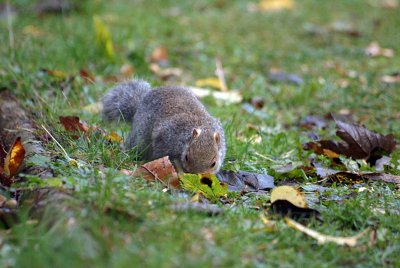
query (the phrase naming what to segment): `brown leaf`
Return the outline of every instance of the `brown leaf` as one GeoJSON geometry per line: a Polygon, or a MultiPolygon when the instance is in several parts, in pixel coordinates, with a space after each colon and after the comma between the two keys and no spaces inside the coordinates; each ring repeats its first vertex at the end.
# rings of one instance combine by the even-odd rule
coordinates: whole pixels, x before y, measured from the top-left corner
{"type": "Polygon", "coordinates": [[[381,2],[381,6],[387,9],[397,9],[399,6],[399,4],[397,0],[381,0],[383,1],[379,1],[381,2]]]}
{"type": "Polygon", "coordinates": [[[86,82],[93,83],[95,80],[95,76],[91,73],[88,71],[84,69],[81,69],[80,71],[80,75],[86,82]]]}
{"type": "Polygon", "coordinates": [[[369,130],[363,126],[355,124],[349,124],[336,120],[337,135],[344,141],[340,142],[329,140],[319,140],[317,145],[308,143],[305,147],[306,150],[315,150],[313,151],[321,155],[321,149],[323,154],[325,154],[324,150],[328,150],[338,154],[342,154],[348,157],[351,157],[355,159],[364,159],[373,162],[382,156],[381,150],[389,154],[396,148],[396,142],[394,139],[394,135],[390,134],[386,136],[369,130]]]}
{"type": "Polygon", "coordinates": [[[180,188],[179,178],[176,171],[174,167],[170,161],[168,156],[158,159],[152,161],[138,167],[138,169],[132,174],[135,176],[140,176],[147,180],[152,181],[158,180],[164,184],[169,187],[176,188],[180,188]]]}
{"type": "Polygon", "coordinates": [[[80,120],[79,117],[75,116],[60,116],[59,119],[61,124],[64,126],[65,130],[72,132],[81,132],[86,133],[89,129],[89,127],[86,122],[80,120]]]}
{"type": "Polygon", "coordinates": [[[41,71],[48,74],[48,75],[58,78],[66,78],[67,76],[67,74],[61,71],[57,70],[53,70],[45,68],[41,68],[40,71],[41,71]]]}
{"type": "Polygon", "coordinates": [[[385,75],[381,77],[381,81],[385,83],[390,84],[400,83],[400,72],[397,72],[389,75],[385,75]]]}
{"type": "Polygon", "coordinates": [[[21,141],[21,137],[17,137],[13,145],[9,151],[5,159],[4,164],[4,170],[5,174],[9,177],[16,175],[23,162],[25,155],[25,149],[21,141]]]}
{"type": "Polygon", "coordinates": [[[152,72],[163,80],[167,80],[172,77],[178,77],[182,76],[183,71],[181,69],[177,68],[164,68],[160,67],[160,65],[155,63],[151,63],[149,67],[152,72]]]}
{"type": "Polygon", "coordinates": [[[372,42],[365,50],[365,52],[368,56],[373,57],[384,56],[382,57],[392,58],[394,55],[394,53],[392,49],[384,48],[380,47],[380,45],[376,42],[372,42]]]}
{"type": "Polygon", "coordinates": [[[228,184],[228,189],[231,191],[256,191],[261,190],[270,189],[274,188],[274,178],[267,174],[259,174],[242,171],[235,172],[231,171],[227,171],[223,170],[216,174],[217,178],[222,182],[228,184]]]}
{"type": "Polygon", "coordinates": [[[264,98],[263,98],[259,96],[255,96],[257,97],[253,97],[250,99],[250,103],[258,110],[262,109],[264,107],[265,101],[264,103],[264,98]]]}
{"type": "Polygon", "coordinates": [[[168,61],[168,57],[169,57],[167,49],[165,47],[159,46],[160,47],[156,47],[152,52],[151,57],[151,62],[156,63],[162,63],[162,65],[168,61]]]}
{"type": "Polygon", "coordinates": [[[400,176],[392,175],[391,174],[371,172],[357,173],[349,171],[341,171],[319,167],[315,169],[317,175],[323,179],[328,178],[330,181],[339,183],[348,184],[356,184],[364,182],[367,180],[371,180],[384,181],[384,182],[400,184],[400,176]]]}
{"type": "Polygon", "coordinates": [[[120,71],[122,75],[125,79],[129,79],[132,78],[133,72],[134,74],[134,69],[131,65],[126,63],[121,66],[120,71]]]}
{"type": "Polygon", "coordinates": [[[300,122],[300,127],[311,130],[311,129],[315,128],[322,129],[326,128],[327,124],[326,120],[323,118],[318,116],[312,115],[308,115],[310,116],[307,116],[303,119],[300,122]]]}

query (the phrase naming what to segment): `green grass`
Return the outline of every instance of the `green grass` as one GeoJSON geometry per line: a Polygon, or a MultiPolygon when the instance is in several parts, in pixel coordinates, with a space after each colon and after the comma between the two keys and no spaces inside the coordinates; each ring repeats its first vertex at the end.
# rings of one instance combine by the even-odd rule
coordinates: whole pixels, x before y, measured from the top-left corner
{"type": "MultiPolygon", "coordinates": [[[[173,83],[194,85],[196,80],[214,76],[216,56],[222,60],[229,88],[240,90],[246,100],[259,95],[265,102],[263,109],[257,113],[244,112],[241,104],[221,106],[208,97],[204,101],[211,113],[220,118],[226,129],[228,150],[225,168],[274,173],[274,169],[289,163],[309,165],[310,153],[302,149],[302,143],[311,140],[296,122],[310,114],[323,116],[328,113],[337,113],[342,109],[349,109],[357,120],[373,130],[386,134],[391,133],[400,139],[399,84],[387,85],[380,82],[380,76],[399,71],[400,61],[399,9],[384,9],[375,1],[319,1],[315,0],[297,1],[294,10],[269,13],[250,13],[247,1],[112,1],[87,1],[70,14],[35,16],[30,9],[32,1],[18,0],[13,2],[18,9],[12,25],[15,40],[14,47],[10,47],[7,22],[4,17],[0,17],[0,88],[12,91],[33,114],[37,125],[45,124],[70,156],[85,162],[84,168],[79,169],[69,165],[59,149],[51,139],[44,145],[51,154],[50,165],[56,178],[73,194],[74,200],[48,211],[40,222],[29,220],[27,208],[21,205],[21,222],[8,230],[0,229],[0,267],[129,267],[133,266],[158,267],[244,267],[375,267],[379,266],[395,267],[400,265],[399,191],[394,185],[372,182],[362,185],[369,190],[361,192],[353,186],[337,185],[322,194],[316,205],[323,215],[323,223],[313,219],[304,222],[309,227],[330,235],[345,236],[355,235],[368,227],[378,227],[376,245],[350,248],[330,244],[319,245],[312,239],[288,227],[280,217],[271,214],[267,206],[268,196],[250,195],[231,195],[222,215],[211,217],[193,211],[177,212],[170,205],[190,200],[191,196],[173,191],[162,192],[162,185],[121,175],[117,170],[133,167],[138,155],[122,151],[119,145],[105,142],[103,137],[95,135],[72,140],[58,123],[58,116],[77,115],[86,122],[127,135],[130,127],[102,122],[100,116],[83,111],[82,107],[97,101],[113,83],[101,81],[106,77],[119,74],[122,64],[129,63],[135,68],[135,76],[149,80],[154,85],[165,84],[148,69],[150,54],[160,44],[168,49],[170,65],[182,69],[184,74],[173,83]],[[116,56],[114,60],[110,60],[96,47],[92,16],[99,16],[111,31],[116,56]],[[336,20],[350,24],[362,33],[359,38],[336,32],[313,36],[305,30],[311,24],[329,28],[336,20]],[[301,75],[305,82],[298,86],[281,83],[271,83],[268,79],[269,70],[273,67],[301,75]],[[63,79],[52,77],[41,72],[42,68],[61,71],[71,76],[78,76],[80,69],[86,69],[98,77],[95,83],[87,83],[78,77],[67,85],[63,79]],[[368,58],[363,51],[374,40],[385,48],[393,48],[394,58],[368,58]],[[265,214],[276,223],[273,232],[267,231],[259,217],[265,214]],[[343,76],[333,65],[357,73],[356,77],[343,76]],[[39,37],[25,32],[28,26],[35,26],[40,32],[39,37]],[[259,144],[250,142],[256,135],[262,137],[259,144]],[[340,87],[340,79],[348,80],[348,86],[340,87]],[[258,130],[248,129],[249,124],[257,126],[258,130]],[[260,210],[250,208],[258,205],[260,210]],[[377,209],[387,212],[382,215],[377,209]]],[[[276,179],[291,179],[304,185],[304,175],[292,174],[276,179]]],[[[332,139],[335,129],[331,126],[322,136],[332,139]]],[[[27,177],[27,184],[32,187],[37,180],[27,177]]],[[[39,128],[37,134],[44,137],[44,131],[39,128]]],[[[399,158],[400,153],[397,149],[392,156],[399,158]]],[[[309,177],[312,183],[318,178],[309,177]]]]}

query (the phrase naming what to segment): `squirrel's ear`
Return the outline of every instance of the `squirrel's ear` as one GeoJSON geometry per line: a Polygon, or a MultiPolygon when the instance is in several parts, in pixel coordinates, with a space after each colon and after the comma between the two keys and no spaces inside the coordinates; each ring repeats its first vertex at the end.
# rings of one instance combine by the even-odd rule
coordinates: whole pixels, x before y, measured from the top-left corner
{"type": "Polygon", "coordinates": [[[220,144],[220,134],[217,130],[214,134],[214,136],[215,140],[218,145],[220,144]]]}
{"type": "Polygon", "coordinates": [[[194,128],[192,134],[193,138],[195,139],[199,137],[201,133],[202,130],[199,128],[194,128]]]}

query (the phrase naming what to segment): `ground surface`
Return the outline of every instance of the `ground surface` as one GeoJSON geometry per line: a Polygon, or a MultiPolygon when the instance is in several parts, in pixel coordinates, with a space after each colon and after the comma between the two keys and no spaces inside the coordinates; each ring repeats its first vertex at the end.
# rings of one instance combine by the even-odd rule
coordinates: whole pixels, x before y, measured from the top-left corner
{"type": "MultiPolygon", "coordinates": [[[[103,137],[94,135],[73,140],[58,123],[58,116],[76,115],[90,124],[125,135],[130,127],[102,122],[99,114],[81,109],[97,101],[114,83],[112,78],[121,74],[121,66],[128,64],[133,67],[135,76],[149,80],[153,84],[176,83],[194,86],[197,80],[215,76],[215,58],[221,59],[229,88],[239,90],[246,101],[258,96],[264,101],[263,109],[253,112],[242,103],[224,106],[209,97],[204,100],[209,110],[223,122],[227,135],[228,151],[225,169],[237,169],[274,174],[275,170],[290,163],[309,165],[311,152],[303,150],[302,144],[311,138],[297,125],[301,119],[311,114],[323,117],[328,113],[340,114],[348,110],[356,121],[375,131],[400,137],[400,84],[381,83],[381,77],[400,71],[400,8],[385,8],[380,1],[296,1],[294,8],[273,12],[251,12],[258,2],[238,1],[105,1],[87,1],[68,13],[35,15],[31,1],[13,1],[15,10],[11,28],[3,11],[0,16],[0,89],[11,90],[27,110],[31,111],[38,126],[45,125],[71,157],[84,161],[84,169],[69,165],[60,148],[49,138],[45,144],[56,181],[62,181],[66,189],[74,189],[74,210],[60,208],[48,223],[25,220],[8,230],[0,229],[0,267],[129,267],[135,264],[147,267],[229,267],[257,266],[304,267],[394,267],[400,265],[399,191],[394,184],[370,182],[359,185],[329,185],[329,189],[317,203],[324,222],[313,219],[306,221],[306,225],[323,233],[339,236],[355,235],[370,226],[377,229],[377,237],[372,245],[349,248],[331,244],[318,245],[316,241],[287,226],[280,216],[271,214],[268,205],[269,195],[231,195],[222,215],[213,217],[191,211],[177,212],[170,205],[190,200],[190,196],[163,190],[163,184],[154,184],[120,174],[122,168],[132,169],[136,155],[122,152],[119,144],[105,142],[103,137]],[[169,54],[169,66],[181,69],[184,73],[166,82],[149,70],[151,53],[158,46],[165,47],[169,54]],[[114,47],[114,55],[111,59],[97,44],[93,19],[96,15],[109,29],[114,47]],[[269,73],[274,67],[298,75],[305,81],[299,85],[269,80],[269,73]],[[395,52],[393,57],[367,57],[364,50],[373,40],[395,52]],[[83,69],[95,75],[95,82],[89,83],[78,74],[83,69]],[[260,215],[276,221],[274,230],[265,228],[260,215]],[[42,69],[63,72],[58,75],[42,69]],[[8,38],[12,31],[14,43],[8,38]]],[[[295,172],[288,176],[276,176],[275,184],[287,181],[301,185],[316,182],[318,178],[295,172]]],[[[39,179],[27,176],[25,187],[41,184],[39,179]]],[[[331,139],[334,135],[334,124],[320,134],[331,139]]],[[[392,155],[393,160],[400,158],[398,149],[392,155]]],[[[47,136],[39,126],[37,135],[47,136]]],[[[329,164],[329,159],[321,158],[321,163],[329,164]]],[[[27,215],[20,211],[22,219],[27,215]]]]}

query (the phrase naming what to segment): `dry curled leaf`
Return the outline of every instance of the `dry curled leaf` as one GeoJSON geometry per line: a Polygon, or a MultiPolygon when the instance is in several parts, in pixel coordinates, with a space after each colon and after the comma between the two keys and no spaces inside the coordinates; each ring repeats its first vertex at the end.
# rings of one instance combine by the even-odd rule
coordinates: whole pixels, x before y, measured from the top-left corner
{"type": "Polygon", "coordinates": [[[391,58],[394,56],[394,53],[392,49],[384,48],[380,47],[380,45],[376,42],[372,42],[365,50],[366,55],[370,56],[371,57],[376,57],[380,56],[384,57],[391,58]]]}
{"type": "Polygon", "coordinates": [[[152,72],[163,80],[167,80],[171,78],[172,77],[178,77],[182,76],[183,72],[181,69],[177,68],[164,68],[160,67],[160,65],[155,63],[151,63],[149,67],[152,72]]]}
{"type": "Polygon", "coordinates": [[[89,83],[93,83],[95,80],[95,76],[93,74],[86,70],[85,69],[81,69],[79,73],[79,74],[85,81],[89,83]]]}
{"type": "Polygon", "coordinates": [[[151,161],[140,166],[137,169],[133,174],[135,176],[140,176],[147,180],[152,181],[158,180],[167,186],[173,188],[179,188],[180,185],[178,176],[176,171],[168,156],[151,161]]]}
{"type": "Polygon", "coordinates": [[[17,137],[13,145],[9,151],[5,159],[4,164],[4,171],[7,176],[11,177],[17,174],[19,169],[21,166],[23,162],[25,155],[25,149],[21,141],[21,137],[17,137]]]}
{"type": "Polygon", "coordinates": [[[298,190],[293,187],[289,186],[279,186],[272,190],[270,199],[272,208],[274,212],[279,213],[283,215],[290,215],[294,217],[302,217],[317,216],[320,214],[316,210],[309,208],[307,202],[305,195],[298,190]]]}
{"type": "Polygon", "coordinates": [[[120,136],[115,132],[111,132],[111,133],[105,136],[105,138],[109,141],[114,142],[121,143],[123,142],[123,138],[120,136]]]}
{"type": "Polygon", "coordinates": [[[197,86],[195,87],[210,87],[216,89],[221,90],[221,83],[219,79],[215,77],[208,77],[210,78],[201,79],[196,81],[195,85],[197,86]]]}
{"type": "Polygon", "coordinates": [[[396,142],[393,134],[383,135],[369,130],[363,126],[355,124],[350,124],[335,120],[337,129],[336,133],[342,140],[342,142],[338,142],[333,140],[322,140],[305,144],[304,148],[307,150],[312,150],[319,154],[327,152],[332,152],[338,154],[342,154],[348,157],[351,157],[355,159],[364,159],[371,162],[381,157],[382,157],[382,151],[389,154],[396,148],[396,142]]]}
{"type": "Polygon", "coordinates": [[[58,78],[66,78],[67,76],[67,74],[61,71],[57,70],[53,70],[45,68],[41,68],[40,71],[45,73],[51,76],[58,78]]]}
{"type": "Polygon", "coordinates": [[[151,57],[151,62],[156,63],[160,63],[161,65],[165,64],[168,60],[168,56],[169,57],[167,49],[165,47],[159,46],[160,47],[156,47],[152,52],[151,57]]]}
{"type": "Polygon", "coordinates": [[[72,132],[81,132],[86,133],[89,129],[89,127],[86,122],[80,120],[79,117],[75,116],[60,116],[59,119],[60,123],[64,126],[65,130],[72,132]]]}
{"type": "Polygon", "coordinates": [[[261,0],[258,5],[258,9],[261,11],[278,11],[286,9],[294,9],[292,8],[296,5],[295,4],[293,0],[261,0]]]}
{"type": "Polygon", "coordinates": [[[389,75],[385,75],[381,77],[381,80],[383,83],[390,84],[400,83],[400,72],[397,72],[389,75]]]}
{"type": "Polygon", "coordinates": [[[231,191],[256,191],[261,190],[270,189],[274,188],[274,178],[267,174],[259,174],[242,171],[235,172],[231,171],[227,171],[223,170],[216,174],[217,178],[222,182],[228,184],[228,189],[231,191]]]}
{"type": "Polygon", "coordinates": [[[319,167],[314,170],[318,176],[323,179],[327,179],[332,182],[340,183],[345,184],[356,184],[364,182],[367,180],[374,180],[392,183],[400,184],[400,176],[383,173],[375,172],[361,172],[357,173],[349,171],[341,171],[319,167]]]}

